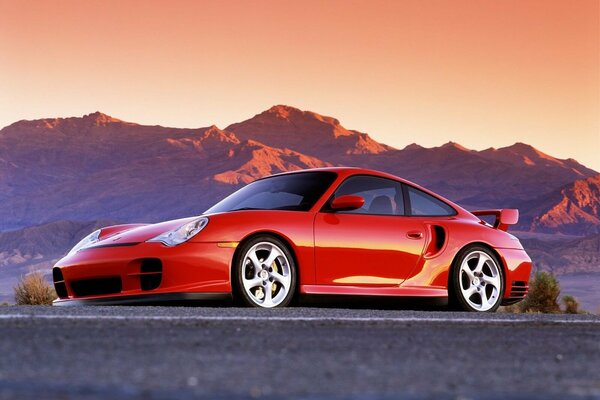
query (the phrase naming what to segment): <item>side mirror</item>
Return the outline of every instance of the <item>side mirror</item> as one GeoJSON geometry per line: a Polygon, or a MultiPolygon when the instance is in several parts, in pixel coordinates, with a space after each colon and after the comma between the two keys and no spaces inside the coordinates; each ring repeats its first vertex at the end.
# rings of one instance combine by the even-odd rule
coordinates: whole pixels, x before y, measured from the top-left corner
{"type": "Polygon", "coordinates": [[[338,197],[333,200],[330,205],[331,209],[335,211],[348,211],[358,209],[364,205],[365,201],[361,196],[351,195],[345,195],[338,197]]]}

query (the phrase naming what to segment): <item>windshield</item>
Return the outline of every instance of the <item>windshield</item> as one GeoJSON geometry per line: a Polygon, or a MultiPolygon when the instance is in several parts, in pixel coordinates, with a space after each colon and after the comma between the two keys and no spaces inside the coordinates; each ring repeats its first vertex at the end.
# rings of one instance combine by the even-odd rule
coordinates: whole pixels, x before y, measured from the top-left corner
{"type": "Polygon", "coordinates": [[[255,181],[235,192],[204,212],[206,213],[214,213],[241,210],[280,210],[309,211],[336,178],[336,173],[319,170],[318,172],[309,172],[297,173],[275,176],[255,181]]]}

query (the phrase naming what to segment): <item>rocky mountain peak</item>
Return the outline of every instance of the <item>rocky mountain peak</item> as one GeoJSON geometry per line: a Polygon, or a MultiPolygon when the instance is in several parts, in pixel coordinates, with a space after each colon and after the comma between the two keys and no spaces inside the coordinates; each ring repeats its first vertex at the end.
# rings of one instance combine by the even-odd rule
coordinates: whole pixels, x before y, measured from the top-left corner
{"type": "Polygon", "coordinates": [[[102,126],[111,123],[124,122],[116,118],[111,117],[111,116],[98,111],[82,116],[82,120],[85,121],[90,122],[96,126],[102,126]]]}

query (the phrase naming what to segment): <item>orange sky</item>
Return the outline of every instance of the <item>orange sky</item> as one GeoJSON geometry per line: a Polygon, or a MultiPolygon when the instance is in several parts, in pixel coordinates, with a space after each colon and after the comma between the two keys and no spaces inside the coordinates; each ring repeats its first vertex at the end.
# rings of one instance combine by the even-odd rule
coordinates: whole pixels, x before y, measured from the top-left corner
{"type": "Polygon", "coordinates": [[[572,157],[600,171],[599,1],[500,0],[460,1],[130,1],[26,1],[0,0],[0,127],[21,119],[61,116],[78,116],[98,110],[129,121],[180,127],[199,127],[215,123],[221,127],[243,120],[275,104],[286,104],[337,117],[346,127],[368,132],[377,140],[398,147],[414,142],[430,147],[452,140],[474,149],[503,146],[522,140],[560,158],[572,157]]]}

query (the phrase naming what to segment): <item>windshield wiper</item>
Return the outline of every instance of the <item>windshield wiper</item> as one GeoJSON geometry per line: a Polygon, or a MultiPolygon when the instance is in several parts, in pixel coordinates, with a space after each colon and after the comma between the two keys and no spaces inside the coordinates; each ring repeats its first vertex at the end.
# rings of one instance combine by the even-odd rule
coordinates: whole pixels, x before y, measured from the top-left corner
{"type": "Polygon", "coordinates": [[[245,207],[240,207],[242,208],[237,208],[229,210],[230,212],[233,211],[253,210],[264,210],[263,208],[245,207]]]}

